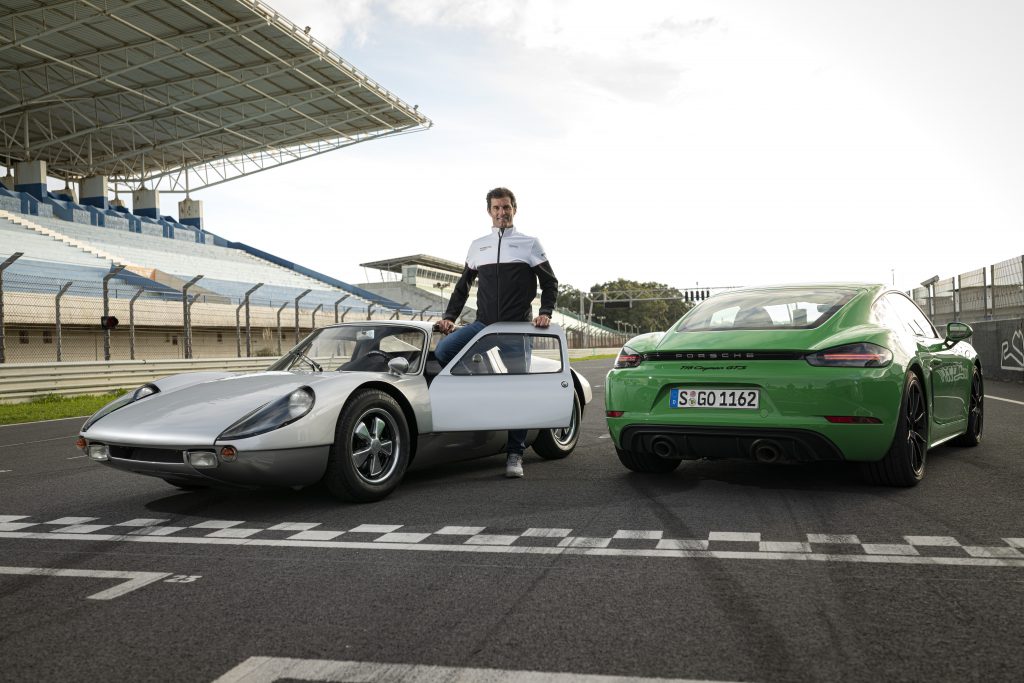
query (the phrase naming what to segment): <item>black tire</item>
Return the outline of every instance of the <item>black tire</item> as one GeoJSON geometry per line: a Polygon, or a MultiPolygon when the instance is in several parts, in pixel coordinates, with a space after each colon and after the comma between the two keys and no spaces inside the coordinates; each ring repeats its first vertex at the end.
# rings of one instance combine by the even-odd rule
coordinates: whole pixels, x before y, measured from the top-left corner
{"type": "Polygon", "coordinates": [[[983,434],[984,418],[984,385],[982,375],[978,367],[974,365],[973,370],[968,412],[968,423],[966,432],[952,441],[954,445],[966,447],[975,447],[981,442],[983,434]]]}
{"type": "Polygon", "coordinates": [[[905,382],[896,428],[892,444],[882,460],[863,464],[863,471],[866,479],[871,483],[889,486],[909,487],[914,486],[923,479],[925,472],[925,464],[928,447],[928,418],[926,397],[920,380],[914,372],[908,372],[905,382]]]}
{"type": "Polygon", "coordinates": [[[629,451],[616,448],[617,455],[624,466],[632,472],[665,474],[673,471],[678,468],[681,463],[681,459],[666,459],[654,455],[629,451]]]}
{"type": "Polygon", "coordinates": [[[353,502],[370,502],[383,499],[397,487],[403,477],[409,462],[411,442],[406,418],[398,403],[388,394],[380,390],[366,389],[352,396],[340,415],[324,481],[329,491],[336,497],[353,502]]]}
{"type": "Polygon", "coordinates": [[[187,479],[167,478],[162,478],[165,482],[182,490],[190,491],[195,490],[200,490],[209,489],[208,485],[197,483],[187,479]]]}
{"type": "Polygon", "coordinates": [[[581,428],[581,403],[574,391],[574,402],[571,421],[569,427],[558,429],[541,429],[532,445],[533,450],[542,458],[548,460],[562,459],[570,455],[574,450],[579,439],[581,428]]]}

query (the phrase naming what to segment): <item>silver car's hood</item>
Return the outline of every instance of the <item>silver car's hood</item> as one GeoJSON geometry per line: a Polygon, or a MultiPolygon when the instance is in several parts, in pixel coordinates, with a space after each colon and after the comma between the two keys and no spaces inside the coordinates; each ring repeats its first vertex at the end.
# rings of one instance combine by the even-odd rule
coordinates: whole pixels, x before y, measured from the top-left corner
{"type": "Polygon", "coordinates": [[[236,421],[263,405],[281,397],[302,386],[314,386],[328,378],[317,375],[298,374],[287,372],[267,372],[218,378],[158,393],[125,406],[101,418],[85,432],[88,439],[115,443],[145,445],[212,445],[219,434],[236,421]]]}

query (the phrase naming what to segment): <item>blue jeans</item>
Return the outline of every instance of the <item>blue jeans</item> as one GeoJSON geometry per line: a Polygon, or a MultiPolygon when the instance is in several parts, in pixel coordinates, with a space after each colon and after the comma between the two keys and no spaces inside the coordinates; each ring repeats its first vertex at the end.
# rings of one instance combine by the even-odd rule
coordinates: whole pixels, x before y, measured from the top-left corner
{"type": "MultiPolygon", "coordinates": [[[[440,341],[435,349],[435,356],[442,367],[446,366],[470,340],[487,326],[483,323],[477,320],[449,334],[440,341]]],[[[526,448],[527,430],[509,430],[506,451],[510,453],[522,454],[526,448]]]]}

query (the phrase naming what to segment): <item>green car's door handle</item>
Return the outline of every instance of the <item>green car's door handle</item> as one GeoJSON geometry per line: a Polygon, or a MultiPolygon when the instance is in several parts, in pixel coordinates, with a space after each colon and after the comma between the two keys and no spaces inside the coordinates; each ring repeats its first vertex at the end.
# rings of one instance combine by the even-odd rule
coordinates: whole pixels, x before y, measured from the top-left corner
{"type": "Polygon", "coordinates": [[[938,359],[934,359],[930,361],[930,366],[934,368],[939,366],[943,364],[944,363],[940,360],[938,359]]]}

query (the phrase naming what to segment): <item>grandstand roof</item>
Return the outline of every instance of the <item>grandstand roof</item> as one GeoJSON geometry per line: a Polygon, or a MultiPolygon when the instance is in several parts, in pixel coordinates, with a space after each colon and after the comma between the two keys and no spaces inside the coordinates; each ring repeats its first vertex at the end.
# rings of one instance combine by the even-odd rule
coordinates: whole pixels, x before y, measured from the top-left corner
{"type": "Polygon", "coordinates": [[[359,266],[400,273],[404,265],[418,265],[458,274],[462,272],[463,265],[443,258],[422,254],[413,255],[363,263],[359,266]]]}
{"type": "Polygon", "coordinates": [[[104,174],[124,190],[144,186],[170,193],[198,189],[375,138],[419,130],[431,126],[431,121],[347,62],[270,7],[255,0],[5,0],[0,30],[0,157],[7,161],[46,160],[49,176],[71,179],[104,174]]]}

